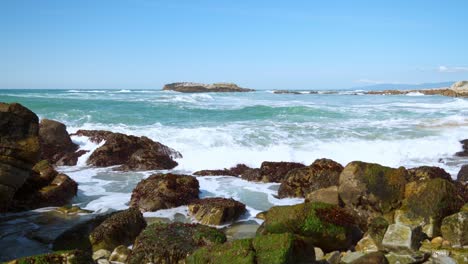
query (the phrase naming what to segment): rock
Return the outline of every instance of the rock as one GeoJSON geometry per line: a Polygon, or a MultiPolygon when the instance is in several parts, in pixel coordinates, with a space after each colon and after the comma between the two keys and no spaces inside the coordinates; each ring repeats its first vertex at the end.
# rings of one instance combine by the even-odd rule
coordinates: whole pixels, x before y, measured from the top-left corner
{"type": "Polygon", "coordinates": [[[105,259],[98,259],[96,263],[99,264],[111,264],[109,260],[105,259]]]}
{"type": "Polygon", "coordinates": [[[253,220],[248,220],[250,221],[244,221],[235,223],[226,227],[224,230],[225,233],[228,241],[230,241],[240,239],[253,238],[256,236],[256,232],[259,226],[257,222],[253,220]]]}
{"type": "Polygon", "coordinates": [[[420,166],[422,167],[413,168],[408,170],[409,180],[410,182],[415,181],[427,180],[431,179],[440,178],[451,181],[451,175],[444,170],[444,169],[438,167],[424,166],[420,166]]]}
{"type": "Polygon", "coordinates": [[[452,245],[457,246],[464,246],[468,245],[468,212],[458,212],[458,213],[445,217],[442,222],[441,231],[443,238],[447,239],[452,245]]]}
{"type": "MultiPolygon", "coordinates": [[[[224,264],[256,264],[255,252],[252,245],[252,239],[241,239],[222,244],[216,244],[212,246],[208,247],[203,247],[197,250],[187,257],[186,262],[188,264],[207,264],[211,263],[224,264]]],[[[279,263],[278,261],[273,263],[279,263]]]]}
{"type": "Polygon", "coordinates": [[[391,252],[385,255],[388,261],[388,263],[393,264],[406,264],[421,263],[425,261],[428,257],[428,256],[419,252],[403,254],[397,254],[393,252],[391,252]]]}
{"type": "MultiPolygon", "coordinates": [[[[71,155],[78,149],[78,145],[74,144],[71,139],[66,129],[66,126],[58,121],[46,119],[42,119],[39,126],[39,136],[41,148],[41,158],[49,161],[54,164],[65,156],[67,155],[71,155]]],[[[61,165],[76,165],[76,161],[68,164],[62,159],[61,165]]],[[[67,159],[67,161],[72,161],[74,160],[67,159]]]]}
{"type": "Polygon", "coordinates": [[[259,236],[252,239],[247,239],[237,240],[223,244],[200,248],[187,258],[187,264],[194,263],[200,264],[205,263],[211,263],[228,264],[235,263],[256,264],[272,264],[303,263],[310,263],[314,261],[314,257],[311,253],[308,259],[303,259],[303,252],[296,252],[295,243],[295,239],[292,234],[286,233],[284,234],[274,234],[263,236],[259,236]]]}
{"type": "Polygon", "coordinates": [[[104,249],[100,249],[94,252],[93,251],[92,259],[96,261],[96,260],[103,259],[108,259],[110,257],[111,253],[109,250],[104,249]]]}
{"type": "Polygon", "coordinates": [[[237,165],[228,169],[225,168],[221,170],[203,170],[192,173],[197,176],[218,176],[222,175],[231,176],[239,176],[252,169],[244,164],[237,164],[237,165]]]}
{"type": "Polygon", "coordinates": [[[63,206],[70,202],[77,192],[78,188],[78,184],[68,176],[64,174],[58,174],[52,166],[46,161],[41,161],[33,167],[31,175],[23,185],[15,194],[12,209],[10,210],[15,211],[29,210],[43,207],[56,206],[63,206]]]}
{"type": "Polygon", "coordinates": [[[320,189],[307,194],[306,197],[305,201],[308,202],[319,202],[331,204],[335,205],[339,205],[339,201],[338,186],[331,186],[329,187],[320,189]]]}
{"type": "Polygon", "coordinates": [[[224,234],[216,229],[198,224],[171,223],[171,224],[156,223],[149,226],[136,238],[132,252],[128,259],[128,264],[136,264],[152,262],[153,263],[182,263],[186,257],[197,249],[201,247],[213,244],[220,244],[225,242],[226,238],[224,234]]]}
{"type": "Polygon", "coordinates": [[[127,246],[119,245],[121,246],[116,247],[112,253],[109,258],[110,261],[114,261],[124,263],[126,263],[129,255],[131,254],[132,250],[126,247],[127,246]]]}
{"type": "Polygon", "coordinates": [[[465,93],[468,94],[468,81],[457,81],[459,82],[455,82],[450,88],[452,90],[458,93],[465,94],[465,93]]]}
{"type": "Polygon", "coordinates": [[[15,193],[25,182],[31,173],[31,168],[39,161],[40,149],[38,133],[39,124],[38,123],[38,118],[33,112],[21,105],[16,103],[6,104],[8,103],[0,103],[0,213],[7,211],[10,207],[15,193]]]}
{"type": "Polygon", "coordinates": [[[366,235],[356,244],[355,249],[356,251],[365,253],[376,252],[380,250],[378,243],[370,236],[368,235],[366,235]]]}
{"type": "Polygon", "coordinates": [[[468,248],[464,247],[453,247],[449,245],[445,245],[439,246],[441,245],[435,245],[428,241],[424,241],[421,246],[419,250],[424,253],[433,257],[431,258],[436,258],[442,256],[449,256],[454,259],[457,263],[468,263],[468,248]]]}
{"type": "Polygon", "coordinates": [[[59,250],[68,250],[77,249],[85,251],[92,251],[92,246],[89,240],[89,234],[105,220],[115,213],[111,213],[109,214],[104,214],[98,215],[92,218],[70,228],[61,234],[53,241],[52,245],[52,249],[56,251],[59,250]]]}
{"type": "Polygon", "coordinates": [[[372,252],[361,257],[350,263],[355,264],[387,264],[389,263],[387,259],[384,254],[385,253],[379,252],[372,252]]]}
{"type": "Polygon", "coordinates": [[[73,135],[84,136],[88,136],[92,141],[97,140],[105,140],[105,143],[94,151],[87,160],[87,164],[99,167],[104,167],[118,165],[122,165],[115,170],[121,170],[125,171],[132,170],[149,170],[172,169],[178,165],[173,159],[182,157],[180,153],[158,142],[156,142],[146,137],[139,137],[105,131],[97,131],[79,130],[73,135]]]}
{"type": "Polygon", "coordinates": [[[266,213],[264,222],[257,232],[259,234],[267,234],[292,233],[301,236],[304,240],[306,244],[321,248],[326,252],[337,250],[346,250],[361,238],[361,234],[355,225],[354,220],[345,210],[337,206],[321,203],[304,203],[291,206],[277,206],[273,207],[266,213]]]}
{"type": "Polygon", "coordinates": [[[339,176],[339,193],[340,197],[346,206],[354,210],[360,216],[367,218],[373,216],[385,215],[400,207],[402,201],[404,197],[405,185],[408,174],[405,168],[401,167],[397,169],[387,167],[375,164],[356,161],[348,164],[339,176]]]}
{"type": "Polygon", "coordinates": [[[381,217],[377,217],[370,220],[367,228],[368,228],[366,235],[373,239],[374,243],[375,242],[379,249],[382,248],[382,241],[385,234],[389,225],[388,221],[385,218],[381,217]]]}
{"type": "Polygon", "coordinates": [[[139,182],[132,193],[130,204],[132,206],[137,207],[144,211],[155,211],[161,209],[166,209],[188,204],[198,198],[199,190],[199,184],[197,179],[193,176],[173,174],[169,173],[170,174],[152,174],[150,177],[139,182]]]}
{"type": "Polygon", "coordinates": [[[179,82],[177,83],[173,83],[164,85],[163,90],[167,90],[180,92],[185,93],[192,93],[213,92],[246,92],[255,91],[252,89],[242,88],[233,83],[219,83],[207,84],[187,82],[179,82]]]}
{"type": "Polygon", "coordinates": [[[400,224],[393,224],[388,227],[386,232],[382,241],[383,248],[389,251],[400,253],[411,253],[418,250],[420,245],[423,238],[421,227],[413,229],[411,227],[400,224]]]}
{"type": "Polygon", "coordinates": [[[335,251],[328,253],[324,256],[324,260],[325,260],[327,264],[339,264],[341,261],[341,253],[338,251],[335,251]]]}
{"type": "Polygon", "coordinates": [[[318,248],[319,247],[314,247],[315,260],[316,259],[318,261],[323,259],[325,255],[322,249],[318,248]]]}
{"type": "Polygon", "coordinates": [[[446,256],[433,256],[435,257],[431,257],[428,261],[424,262],[424,264],[457,264],[457,261],[454,259],[450,257],[446,256]]]}
{"type": "Polygon", "coordinates": [[[458,211],[463,204],[462,198],[459,197],[456,186],[450,181],[438,178],[428,180],[408,183],[405,189],[405,198],[402,207],[395,214],[395,222],[400,223],[414,227],[420,226],[423,228],[423,232],[430,237],[434,237],[440,234],[440,225],[443,218],[458,211]]]}
{"type": "Polygon", "coordinates": [[[94,261],[88,253],[78,250],[73,250],[69,251],[64,251],[45,254],[26,257],[21,258],[16,260],[9,261],[8,264],[49,264],[56,264],[54,263],[66,264],[70,263],[77,264],[94,264],[94,261]]]}
{"type": "Polygon", "coordinates": [[[344,264],[352,263],[362,257],[366,255],[365,254],[361,252],[348,252],[342,255],[340,263],[346,263],[344,264]]]}
{"type": "Polygon", "coordinates": [[[456,153],[455,155],[461,157],[468,157],[468,139],[463,139],[465,140],[461,140],[460,142],[462,145],[462,151],[456,153]]]}
{"type": "Polygon", "coordinates": [[[457,181],[465,183],[466,182],[468,182],[468,164],[464,165],[463,165],[458,173],[457,177],[457,181]]]}
{"type": "Polygon", "coordinates": [[[219,198],[206,198],[204,199],[196,200],[192,202],[188,205],[189,213],[198,221],[203,224],[210,225],[220,225],[237,220],[240,216],[246,212],[246,208],[244,204],[233,199],[219,198]]]}
{"type": "Polygon", "coordinates": [[[278,192],[279,198],[290,197],[305,197],[307,194],[320,189],[338,185],[339,181],[339,176],[343,168],[340,164],[328,159],[318,159],[309,166],[293,170],[288,173],[285,179],[281,184],[278,192]]]}
{"type": "Polygon", "coordinates": [[[275,182],[279,183],[283,181],[283,180],[286,176],[288,172],[294,169],[301,168],[305,167],[305,165],[300,163],[292,162],[274,162],[264,161],[261,165],[260,170],[260,174],[261,178],[257,181],[268,182],[275,182]]]}
{"type": "Polygon", "coordinates": [[[89,238],[93,251],[96,251],[100,249],[104,249],[111,251],[119,245],[131,245],[140,232],[146,227],[146,223],[140,211],[136,208],[131,208],[114,214],[105,220],[90,233],[89,238]]]}

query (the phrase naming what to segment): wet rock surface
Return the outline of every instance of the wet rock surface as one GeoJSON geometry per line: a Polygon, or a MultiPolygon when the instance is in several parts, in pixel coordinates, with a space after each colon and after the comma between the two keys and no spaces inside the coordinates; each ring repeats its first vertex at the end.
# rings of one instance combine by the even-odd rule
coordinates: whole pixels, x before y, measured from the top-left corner
{"type": "Polygon", "coordinates": [[[204,199],[196,200],[188,205],[189,213],[198,221],[203,224],[210,225],[220,225],[237,220],[240,216],[246,212],[246,208],[244,204],[233,199],[219,198],[206,198],[204,199]]]}
{"type": "Polygon", "coordinates": [[[143,211],[153,211],[175,207],[182,205],[186,205],[199,198],[199,184],[197,179],[193,176],[173,174],[154,174],[138,183],[132,193],[130,204],[132,207],[136,207],[143,211]]]}
{"type": "Polygon", "coordinates": [[[41,159],[47,160],[53,164],[64,165],[76,165],[77,159],[79,157],[79,153],[74,153],[78,149],[78,145],[74,144],[71,139],[68,133],[64,124],[54,120],[42,119],[39,125],[39,136],[41,148],[41,159]]]}

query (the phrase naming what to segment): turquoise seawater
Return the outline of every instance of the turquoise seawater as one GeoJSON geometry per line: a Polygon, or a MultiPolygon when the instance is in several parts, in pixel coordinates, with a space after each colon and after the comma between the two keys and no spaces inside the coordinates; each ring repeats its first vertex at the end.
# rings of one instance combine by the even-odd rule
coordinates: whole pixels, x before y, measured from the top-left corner
{"type": "MultiPolygon", "coordinates": [[[[183,154],[174,172],[190,174],[199,169],[219,169],[242,163],[255,167],[259,167],[262,161],[294,161],[309,164],[318,158],[331,158],[345,165],[354,160],[374,162],[393,167],[402,166],[411,167],[430,165],[443,167],[455,177],[462,164],[468,161],[452,156],[462,148],[459,141],[468,137],[468,99],[437,96],[424,96],[417,94],[398,96],[363,95],[358,91],[342,91],[335,94],[274,94],[270,91],[258,91],[250,93],[225,93],[185,94],[167,91],[147,90],[0,90],[0,102],[19,102],[32,110],[41,118],[55,119],[65,123],[70,133],[80,129],[101,129],[148,137],[174,148],[183,154]]],[[[50,243],[62,232],[90,215],[66,218],[54,216],[52,207],[18,214],[0,215],[0,261],[50,251],[50,243]]],[[[138,182],[155,172],[116,172],[109,168],[95,168],[87,166],[85,155],[77,166],[57,168],[79,183],[78,195],[72,200],[73,204],[97,213],[127,208],[133,189],[138,182]]],[[[278,199],[276,195],[279,184],[248,182],[236,177],[213,176],[198,178],[200,185],[200,197],[222,197],[233,198],[246,204],[248,211],[236,224],[247,221],[262,222],[254,215],[275,205],[293,204],[303,202],[300,198],[278,199]]],[[[144,213],[145,217],[162,217],[178,221],[194,222],[187,214],[187,207],[183,206],[177,208],[144,213]]],[[[71,137],[83,149],[93,150],[98,146],[82,137],[71,137]]]]}

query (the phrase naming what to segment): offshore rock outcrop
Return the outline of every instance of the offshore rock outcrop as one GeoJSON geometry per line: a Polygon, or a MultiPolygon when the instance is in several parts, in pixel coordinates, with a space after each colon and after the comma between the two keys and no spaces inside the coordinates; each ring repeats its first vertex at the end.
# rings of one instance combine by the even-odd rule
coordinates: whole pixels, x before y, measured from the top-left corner
{"type": "Polygon", "coordinates": [[[129,171],[130,170],[149,170],[172,169],[179,164],[173,159],[183,157],[180,153],[169,147],[143,136],[139,137],[106,131],[96,130],[79,130],[73,135],[89,137],[92,142],[99,143],[105,140],[105,143],[94,151],[88,159],[86,164],[100,167],[104,167],[118,165],[122,165],[115,170],[129,171]]]}
{"type": "Polygon", "coordinates": [[[215,92],[248,92],[255,91],[252,89],[244,88],[240,87],[233,83],[219,83],[207,84],[188,82],[179,82],[175,83],[167,84],[163,87],[163,90],[167,90],[180,92],[185,93],[194,93],[215,92]]]}
{"type": "Polygon", "coordinates": [[[435,89],[429,89],[407,90],[395,90],[373,91],[368,91],[364,94],[383,95],[403,95],[411,93],[420,93],[426,95],[438,95],[454,97],[468,97],[468,81],[461,81],[454,83],[451,87],[447,87],[435,89]]]}
{"type": "Polygon", "coordinates": [[[246,207],[243,203],[233,200],[235,199],[217,198],[206,198],[204,199],[196,200],[188,205],[189,213],[198,221],[203,224],[210,225],[220,225],[237,220],[240,216],[246,212],[246,207]]]}

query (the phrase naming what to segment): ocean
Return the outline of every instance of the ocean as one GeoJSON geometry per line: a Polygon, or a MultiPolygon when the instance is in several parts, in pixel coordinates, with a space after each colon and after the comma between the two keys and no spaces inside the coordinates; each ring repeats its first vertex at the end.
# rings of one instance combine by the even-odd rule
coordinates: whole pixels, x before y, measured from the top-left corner
{"type": "MultiPolygon", "coordinates": [[[[172,171],[188,174],[204,169],[223,169],[241,163],[258,168],[263,161],[290,161],[301,162],[308,165],[318,158],[330,158],[344,165],[355,160],[377,163],[393,167],[404,166],[408,168],[426,165],[443,167],[455,178],[462,164],[468,161],[453,157],[454,153],[461,150],[460,140],[468,138],[468,99],[413,94],[389,96],[381,95],[366,95],[359,91],[320,92],[316,94],[275,94],[271,91],[259,91],[247,93],[219,93],[185,94],[169,91],[148,90],[0,90],[0,102],[19,102],[33,111],[41,118],[55,119],[67,125],[68,132],[72,133],[80,129],[99,129],[149,137],[179,151],[184,157],[176,160],[180,164],[172,171]]],[[[140,180],[155,172],[116,172],[109,168],[95,168],[86,166],[86,156],[82,156],[77,166],[57,168],[79,182],[79,191],[74,204],[97,213],[127,208],[132,190],[140,180]]],[[[276,195],[279,184],[248,182],[239,178],[222,176],[198,177],[202,197],[231,197],[246,204],[249,212],[238,221],[261,221],[253,217],[258,213],[276,205],[301,203],[303,199],[278,199],[276,195]]],[[[25,234],[29,231],[54,232],[53,228],[47,223],[39,224],[23,215],[22,219],[9,215],[0,220],[0,232],[5,229],[10,233],[1,238],[11,250],[29,249],[28,254],[46,250],[25,234]]],[[[146,217],[183,218],[187,216],[187,207],[182,207],[145,214],[146,217]]],[[[83,149],[91,150],[98,147],[83,137],[71,137],[83,149]]],[[[46,208],[29,213],[36,216],[46,208]]],[[[9,255],[22,254],[15,251],[9,255]]]]}

